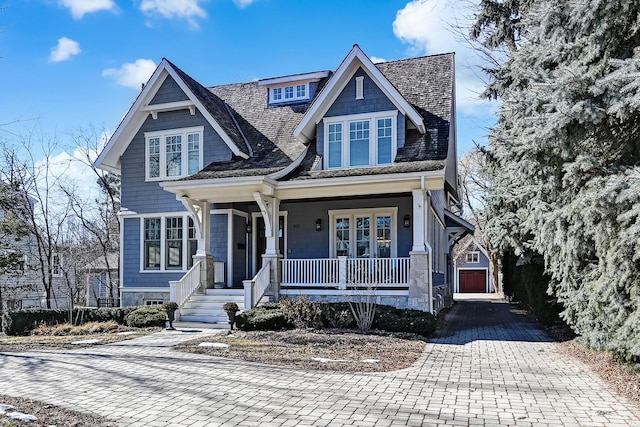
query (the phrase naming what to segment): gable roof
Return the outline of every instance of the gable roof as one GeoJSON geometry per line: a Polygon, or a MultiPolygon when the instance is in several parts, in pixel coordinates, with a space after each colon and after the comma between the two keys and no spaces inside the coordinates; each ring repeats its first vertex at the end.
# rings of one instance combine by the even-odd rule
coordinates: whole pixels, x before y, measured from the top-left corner
{"type": "Polygon", "coordinates": [[[236,156],[249,157],[248,148],[230,112],[226,108],[224,102],[218,98],[164,57],[147,83],[143,88],[105,147],[95,162],[96,166],[102,169],[118,173],[120,168],[120,158],[127,148],[133,138],[149,115],[159,112],[185,108],[197,108],[226,144],[236,156]],[[189,100],[163,104],[150,104],[163,82],[170,76],[175,81],[189,100]]]}
{"type": "Polygon", "coordinates": [[[421,133],[425,133],[424,120],[373,63],[365,53],[355,44],[352,49],[340,65],[327,84],[315,99],[303,118],[294,131],[294,136],[304,142],[309,142],[315,138],[315,127],[347,84],[355,72],[361,67],[370,77],[389,99],[402,113],[406,115],[421,133]]]}

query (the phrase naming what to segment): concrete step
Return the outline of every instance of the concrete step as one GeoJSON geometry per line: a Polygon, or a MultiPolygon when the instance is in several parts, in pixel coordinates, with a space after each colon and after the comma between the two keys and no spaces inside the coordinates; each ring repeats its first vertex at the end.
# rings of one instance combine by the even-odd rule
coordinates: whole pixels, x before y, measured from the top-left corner
{"type": "Polygon", "coordinates": [[[190,301],[196,301],[217,302],[223,304],[227,302],[235,302],[239,304],[244,302],[244,295],[239,296],[233,295],[215,295],[197,294],[193,294],[189,300],[190,301]]]}
{"type": "MultiPolygon", "coordinates": [[[[195,300],[189,300],[183,305],[182,309],[199,309],[211,311],[217,311],[224,312],[223,307],[226,302],[206,300],[204,299],[199,299],[195,300]]],[[[244,302],[238,301],[237,303],[239,310],[244,310],[244,302]]]]}
{"type": "Polygon", "coordinates": [[[244,289],[240,288],[222,288],[218,289],[206,289],[205,292],[206,295],[219,296],[217,295],[234,296],[244,296],[244,289]]]}
{"type": "Polygon", "coordinates": [[[185,314],[181,313],[180,317],[179,322],[190,322],[211,323],[215,323],[226,324],[228,327],[228,318],[226,313],[222,316],[216,315],[212,315],[208,313],[197,313],[185,314]]]}

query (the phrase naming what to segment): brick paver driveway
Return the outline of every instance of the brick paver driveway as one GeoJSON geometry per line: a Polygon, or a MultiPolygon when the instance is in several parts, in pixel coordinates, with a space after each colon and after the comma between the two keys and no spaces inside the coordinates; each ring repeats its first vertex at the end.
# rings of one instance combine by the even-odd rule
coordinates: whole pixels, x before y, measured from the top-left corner
{"type": "Polygon", "coordinates": [[[558,425],[640,426],[637,407],[610,392],[600,380],[583,365],[559,354],[547,336],[524,318],[510,311],[509,305],[494,297],[478,297],[460,301],[449,315],[447,327],[429,343],[423,356],[413,367],[393,373],[366,374],[309,372],[173,352],[169,347],[177,342],[211,332],[163,332],[131,341],[81,350],[0,354],[0,393],[31,398],[113,418],[122,426],[167,426],[296,425],[331,426],[348,425],[371,426],[404,425],[558,425]]]}

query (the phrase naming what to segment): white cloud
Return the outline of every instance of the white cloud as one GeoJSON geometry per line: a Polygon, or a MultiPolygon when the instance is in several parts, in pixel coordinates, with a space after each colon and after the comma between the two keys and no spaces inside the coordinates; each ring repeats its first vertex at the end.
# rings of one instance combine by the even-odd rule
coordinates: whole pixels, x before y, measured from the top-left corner
{"type": "Polygon", "coordinates": [[[253,3],[254,3],[255,0],[233,0],[236,5],[240,8],[242,9],[247,7],[253,3]]]}
{"type": "Polygon", "coordinates": [[[370,58],[373,63],[378,63],[387,62],[387,60],[386,59],[373,56],[370,57],[370,58]]]}
{"type": "Polygon", "coordinates": [[[116,3],[112,0],[59,0],[59,4],[70,9],[72,15],[74,19],[82,19],[85,14],[97,12],[103,10],[110,10],[112,11],[116,9],[116,3]]]}
{"type": "Polygon", "coordinates": [[[207,18],[207,13],[200,5],[204,0],[143,0],[140,5],[140,10],[148,16],[159,16],[168,19],[186,19],[190,26],[195,29],[200,27],[194,18],[207,18]]]}
{"type": "Polygon", "coordinates": [[[103,70],[102,76],[114,79],[119,85],[136,89],[140,89],[142,84],[146,83],[156,69],[156,65],[154,61],[149,59],[138,59],[133,63],[125,63],[119,69],[113,68],[103,70]]]}
{"type": "Polygon", "coordinates": [[[412,55],[427,54],[435,54],[451,52],[456,52],[456,98],[457,106],[467,114],[474,115],[486,114],[488,107],[487,102],[480,97],[484,85],[479,67],[483,62],[481,58],[455,30],[460,27],[464,33],[471,24],[473,17],[468,0],[414,0],[406,4],[404,8],[398,11],[393,26],[393,30],[396,37],[410,46],[410,50],[412,55]]]}
{"type": "Polygon", "coordinates": [[[58,44],[51,49],[51,53],[49,59],[50,62],[59,62],[69,60],[72,56],[77,55],[81,52],[81,50],[78,42],[75,41],[66,37],[62,37],[58,39],[58,44]]]}

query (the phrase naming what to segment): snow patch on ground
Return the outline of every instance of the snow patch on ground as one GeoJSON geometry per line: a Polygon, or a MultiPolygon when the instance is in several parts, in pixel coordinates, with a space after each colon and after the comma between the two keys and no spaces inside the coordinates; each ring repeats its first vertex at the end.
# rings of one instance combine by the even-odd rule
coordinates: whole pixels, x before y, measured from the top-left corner
{"type": "MultiPolygon", "coordinates": [[[[357,362],[353,360],[341,359],[318,358],[313,358],[312,360],[322,363],[341,362],[350,362],[354,363],[357,362]]],[[[366,363],[370,363],[372,364],[379,363],[379,359],[364,359],[359,362],[366,363]]]]}
{"type": "Polygon", "coordinates": [[[26,414],[16,411],[14,406],[4,404],[0,404],[0,415],[5,415],[10,418],[18,420],[23,422],[27,422],[36,421],[38,417],[28,414],[26,414]]]}
{"type": "Polygon", "coordinates": [[[126,331],[124,332],[120,332],[116,334],[119,335],[123,335],[123,336],[136,334],[138,332],[134,331],[126,331]]]}
{"type": "Polygon", "coordinates": [[[200,347],[204,347],[221,348],[228,348],[230,344],[222,343],[203,342],[197,345],[200,347]]]}

